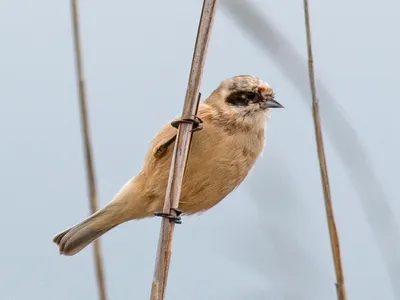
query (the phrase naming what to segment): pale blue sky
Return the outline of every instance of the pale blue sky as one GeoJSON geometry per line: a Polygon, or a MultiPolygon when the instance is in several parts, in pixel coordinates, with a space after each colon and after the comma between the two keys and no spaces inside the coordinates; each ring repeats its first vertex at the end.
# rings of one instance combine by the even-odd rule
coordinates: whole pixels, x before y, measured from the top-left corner
{"type": "MultiPolygon", "coordinates": [[[[316,154],[310,106],[306,107],[308,85],[300,90],[285,74],[275,58],[262,49],[221,5],[216,17],[201,90],[205,97],[224,79],[239,74],[248,73],[261,77],[274,87],[277,100],[287,108],[273,112],[267,134],[267,144],[264,154],[243,184],[219,205],[204,215],[185,219],[176,230],[166,299],[228,299],[335,300],[334,276],[316,154]]],[[[86,217],[89,211],[85,177],[73,56],[69,1],[1,1],[0,8],[0,138],[0,197],[3,207],[0,213],[0,298],[10,300],[35,299],[98,300],[91,247],[72,257],[61,257],[51,240],[53,235],[86,217]]],[[[140,170],[149,142],[160,126],[181,112],[202,1],[145,1],[138,3],[122,1],[85,1],[80,4],[85,69],[100,205],[105,205],[126,181],[140,170]]],[[[385,190],[388,202],[399,223],[400,205],[398,193],[400,140],[399,101],[398,91],[400,66],[398,32],[400,25],[400,2],[393,0],[385,0],[380,3],[358,0],[357,1],[311,1],[311,17],[316,69],[320,90],[330,94],[356,130],[373,163],[373,167],[385,190]]],[[[341,242],[348,299],[395,300],[385,265],[365,214],[366,202],[359,198],[330,140],[325,140],[332,192],[341,242]]],[[[102,242],[109,299],[149,299],[160,221],[152,219],[124,224],[104,235],[102,242]]],[[[306,64],[306,51],[302,1],[260,1],[252,1],[292,44],[306,64]]],[[[369,212],[375,219],[373,224],[387,224],[385,212],[377,209],[369,212]]],[[[389,240],[384,249],[390,253],[399,242],[389,240]]],[[[306,67],[296,72],[308,84],[306,67]]],[[[398,227],[387,233],[388,239],[400,231],[398,227]]],[[[327,121],[333,118],[327,108],[324,112],[327,121]]]]}

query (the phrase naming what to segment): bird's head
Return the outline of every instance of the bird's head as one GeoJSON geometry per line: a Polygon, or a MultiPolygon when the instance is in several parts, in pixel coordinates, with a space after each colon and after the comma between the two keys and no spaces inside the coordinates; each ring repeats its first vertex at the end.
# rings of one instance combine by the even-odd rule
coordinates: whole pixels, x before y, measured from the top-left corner
{"type": "Polygon", "coordinates": [[[218,107],[233,114],[238,114],[242,116],[264,115],[272,108],[284,108],[281,104],[275,100],[273,89],[264,81],[254,76],[248,75],[238,75],[222,81],[218,87],[210,96],[206,101],[209,105],[218,107]]]}

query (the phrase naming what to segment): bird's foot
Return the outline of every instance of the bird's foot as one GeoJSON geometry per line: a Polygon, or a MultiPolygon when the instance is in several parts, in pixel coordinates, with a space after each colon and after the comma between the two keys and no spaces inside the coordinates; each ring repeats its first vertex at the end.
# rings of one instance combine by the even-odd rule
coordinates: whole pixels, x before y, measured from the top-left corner
{"type": "Polygon", "coordinates": [[[170,213],[159,212],[154,213],[155,216],[166,218],[170,220],[170,221],[175,223],[176,224],[182,224],[182,221],[180,216],[182,213],[182,211],[178,209],[174,208],[170,208],[170,212],[171,211],[170,213]],[[171,212],[173,212],[176,214],[172,214],[171,212]]]}
{"type": "Polygon", "coordinates": [[[181,119],[171,122],[171,126],[175,127],[173,128],[178,128],[180,123],[189,123],[193,124],[193,128],[189,131],[193,132],[201,130],[203,127],[202,125],[203,121],[197,116],[193,115],[192,118],[185,119],[181,119]]]}

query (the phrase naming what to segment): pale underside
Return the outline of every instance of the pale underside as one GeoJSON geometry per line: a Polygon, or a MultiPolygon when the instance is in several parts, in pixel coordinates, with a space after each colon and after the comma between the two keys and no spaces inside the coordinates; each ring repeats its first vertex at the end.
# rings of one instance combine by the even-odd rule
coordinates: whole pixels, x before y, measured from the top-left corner
{"type": "MultiPolygon", "coordinates": [[[[242,120],[236,116],[232,119],[227,116],[222,116],[220,111],[202,102],[199,107],[198,115],[203,121],[203,129],[193,134],[186,171],[183,180],[179,209],[185,214],[191,214],[204,211],[209,209],[218,203],[224,198],[244,180],[263,148],[265,139],[264,134],[264,121],[254,124],[254,118],[251,122],[252,126],[248,126],[248,120],[251,116],[243,116],[242,120]]],[[[176,129],[167,123],[160,131],[152,142],[142,170],[128,185],[133,185],[139,188],[135,196],[136,200],[130,205],[141,206],[142,210],[137,208],[131,211],[142,211],[144,215],[131,216],[137,218],[152,216],[155,211],[161,211],[163,206],[174,144],[173,142],[160,158],[155,153],[158,147],[178,133],[176,129]]]]}

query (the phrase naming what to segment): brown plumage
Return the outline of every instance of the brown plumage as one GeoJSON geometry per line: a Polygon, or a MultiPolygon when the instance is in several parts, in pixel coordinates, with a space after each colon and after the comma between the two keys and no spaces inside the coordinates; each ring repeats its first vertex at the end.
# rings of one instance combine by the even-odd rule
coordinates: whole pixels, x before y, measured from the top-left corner
{"type": "MultiPolygon", "coordinates": [[[[217,89],[199,106],[198,115],[203,121],[203,129],[193,134],[186,171],[183,180],[179,209],[188,215],[208,210],[217,204],[242,182],[245,178],[263,149],[265,140],[265,124],[269,108],[282,107],[279,103],[274,100],[274,94],[272,88],[262,80],[250,75],[239,75],[221,82],[217,89]]],[[[129,220],[152,217],[156,211],[162,211],[174,143],[168,143],[176,134],[176,129],[169,124],[163,126],[152,142],[141,172],[124,185],[109,204],[82,222],[56,235],[53,240],[59,247],[60,254],[67,255],[74,255],[102,235],[114,227],[129,220]]]]}

